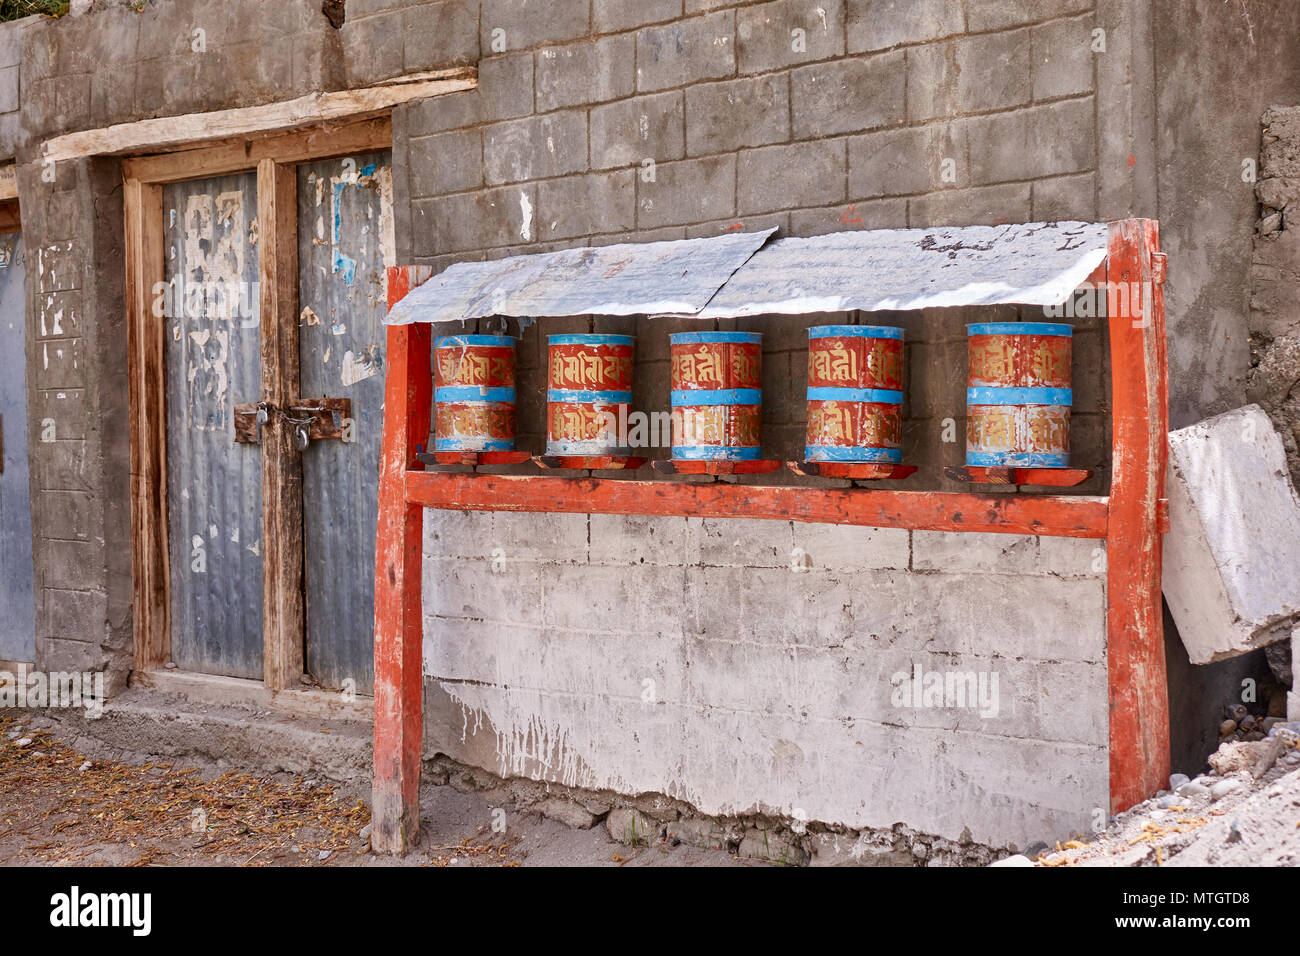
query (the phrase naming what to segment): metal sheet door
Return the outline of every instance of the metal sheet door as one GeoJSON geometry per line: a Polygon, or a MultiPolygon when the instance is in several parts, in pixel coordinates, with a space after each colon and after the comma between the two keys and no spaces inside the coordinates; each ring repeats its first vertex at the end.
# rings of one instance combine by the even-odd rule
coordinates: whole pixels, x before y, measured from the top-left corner
{"type": "Polygon", "coordinates": [[[35,646],[35,608],[28,463],[25,374],[25,302],[24,257],[21,233],[0,235],[0,437],[4,470],[0,471],[0,660],[33,662],[35,646]]]}
{"type": "Polygon", "coordinates": [[[365,695],[373,692],[373,586],[379,462],[382,429],[385,292],[385,267],[392,259],[391,154],[386,151],[299,166],[298,195],[300,338],[300,379],[303,398],[340,397],[351,399],[351,422],[342,441],[314,441],[303,455],[307,671],[325,687],[352,689],[365,695]]]}
{"type": "Polygon", "coordinates": [[[255,679],[263,677],[260,445],[234,443],[234,405],[260,399],[260,374],[256,175],[249,173],[166,185],[163,195],[165,276],[167,460],[172,659],[184,670],[255,679]]]}

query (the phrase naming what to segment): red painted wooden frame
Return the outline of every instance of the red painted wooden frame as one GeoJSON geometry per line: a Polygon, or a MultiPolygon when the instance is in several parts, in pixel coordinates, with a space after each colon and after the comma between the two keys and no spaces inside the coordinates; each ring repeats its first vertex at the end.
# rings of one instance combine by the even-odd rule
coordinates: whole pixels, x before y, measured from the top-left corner
{"type": "MultiPolygon", "coordinates": [[[[377,852],[405,852],[418,834],[422,714],[421,542],[423,509],[479,510],[748,517],[930,530],[989,532],[1101,539],[1107,540],[1107,650],[1109,689],[1110,804],[1113,813],[1139,802],[1165,785],[1169,771],[1168,710],[1161,608],[1161,515],[1167,447],[1167,375],[1163,296],[1164,262],[1155,221],[1135,219],[1110,224],[1107,259],[1089,280],[1108,291],[1112,385],[1112,477],[1109,497],[984,495],[976,493],[669,483],[614,479],[425,472],[416,456],[429,440],[432,399],[430,328],[423,324],[389,327],[375,589],[375,728],[372,844],[377,852]]],[[[429,276],[426,266],[388,269],[388,307],[429,276]]]]}

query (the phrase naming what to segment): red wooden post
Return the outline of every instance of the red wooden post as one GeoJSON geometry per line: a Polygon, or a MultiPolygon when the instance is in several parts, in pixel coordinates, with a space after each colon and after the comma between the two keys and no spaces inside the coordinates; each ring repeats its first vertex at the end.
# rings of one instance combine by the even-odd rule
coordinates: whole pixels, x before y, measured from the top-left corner
{"type": "MultiPolygon", "coordinates": [[[[374,660],[375,664],[374,773],[372,801],[372,847],[378,853],[403,853],[415,843],[419,827],[419,786],[422,734],[422,636],[421,605],[422,507],[406,503],[406,472],[423,469],[415,455],[429,439],[432,396],[430,326],[422,323],[387,328],[385,407],[380,476],[375,585],[374,660]]],[[[420,278],[419,267],[393,267],[388,270],[388,307],[400,300],[420,278]]]]}
{"type": "Polygon", "coordinates": [[[1169,718],[1162,620],[1160,506],[1164,493],[1168,427],[1165,322],[1163,298],[1164,256],[1158,252],[1158,225],[1150,220],[1123,220],[1110,225],[1107,267],[1108,308],[1111,356],[1113,453],[1107,544],[1107,651],[1110,703],[1110,812],[1126,809],[1166,786],[1170,767],[1169,718]]]}

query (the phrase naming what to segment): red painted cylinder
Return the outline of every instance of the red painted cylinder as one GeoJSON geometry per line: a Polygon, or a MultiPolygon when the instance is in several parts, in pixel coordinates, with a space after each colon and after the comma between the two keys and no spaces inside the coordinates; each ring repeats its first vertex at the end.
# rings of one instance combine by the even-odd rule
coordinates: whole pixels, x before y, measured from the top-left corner
{"type": "Polygon", "coordinates": [[[903,330],[894,326],[818,326],[809,329],[806,453],[807,461],[901,463],[904,364],[903,359],[903,330]]]}
{"type": "Polygon", "coordinates": [[[761,392],[761,334],[744,332],[697,332],[670,334],[672,458],[678,460],[756,460],[760,457],[761,392]]]}
{"type": "Polygon", "coordinates": [[[969,354],[967,440],[967,466],[1064,468],[1069,466],[1069,420],[1072,401],[1071,378],[1072,327],[1061,323],[977,323],[968,326],[969,354]]]}
{"type": "Polygon", "coordinates": [[[434,343],[434,450],[440,452],[513,451],[515,438],[515,338],[488,334],[438,337],[434,343]]]}
{"type": "Polygon", "coordinates": [[[611,334],[561,334],[548,336],[547,454],[559,456],[599,456],[623,454],[628,450],[620,446],[618,429],[627,419],[632,393],[635,337],[611,334]]]}

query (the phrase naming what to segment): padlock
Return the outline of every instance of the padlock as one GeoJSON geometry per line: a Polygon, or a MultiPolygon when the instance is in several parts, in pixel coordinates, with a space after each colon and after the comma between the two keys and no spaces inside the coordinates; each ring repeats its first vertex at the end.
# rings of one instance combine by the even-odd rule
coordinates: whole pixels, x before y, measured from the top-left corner
{"type": "Polygon", "coordinates": [[[310,439],[306,425],[297,425],[295,428],[295,443],[298,451],[303,452],[308,447],[310,439]]]}
{"type": "Polygon", "coordinates": [[[260,426],[266,425],[269,419],[269,415],[267,410],[263,405],[257,408],[256,418],[257,424],[260,426]]]}

